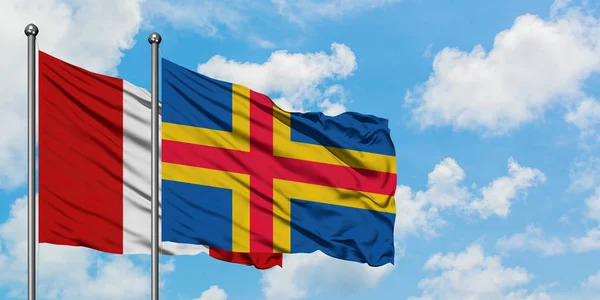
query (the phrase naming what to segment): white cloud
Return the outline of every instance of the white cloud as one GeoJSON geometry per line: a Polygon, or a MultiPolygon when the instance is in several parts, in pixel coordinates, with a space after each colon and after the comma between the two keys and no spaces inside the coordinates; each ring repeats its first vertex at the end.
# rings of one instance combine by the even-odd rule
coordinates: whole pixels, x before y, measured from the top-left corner
{"type": "Polygon", "coordinates": [[[598,273],[594,275],[590,275],[586,281],[581,283],[582,288],[585,290],[596,290],[600,292],[600,271],[598,271],[598,273]]]}
{"type": "MultiPolygon", "coordinates": [[[[592,228],[583,236],[570,238],[570,242],[569,249],[567,249],[567,244],[555,237],[546,237],[540,228],[528,226],[526,232],[515,234],[507,238],[506,235],[497,241],[497,246],[500,251],[523,250],[527,250],[537,252],[544,256],[558,255],[564,253],[569,250],[579,253],[600,250],[600,227],[592,228]]],[[[596,222],[600,226],[600,188],[596,188],[595,192],[585,200],[587,210],[586,214],[589,219],[596,222]]]]}
{"type": "Polygon", "coordinates": [[[23,31],[28,22],[33,22],[39,27],[38,44],[41,50],[93,71],[116,75],[116,68],[120,61],[124,50],[132,48],[141,20],[141,0],[109,0],[105,1],[83,0],[74,2],[66,0],[32,0],[25,3],[20,0],[3,0],[2,5],[2,18],[0,18],[0,38],[5,45],[12,45],[0,48],[0,90],[4,93],[0,100],[0,127],[2,131],[0,138],[0,188],[10,188],[20,185],[25,181],[26,145],[27,136],[26,129],[26,67],[27,63],[26,50],[27,39],[23,31]]]}
{"type": "Polygon", "coordinates": [[[588,98],[583,101],[577,106],[576,110],[569,112],[565,117],[566,121],[573,124],[581,129],[588,129],[600,124],[600,102],[592,98],[588,98]]]}
{"type": "Polygon", "coordinates": [[[325,115],[332,116],[338,115],[346,111],[345,103],[347,102],[346,97],[346,93],[342,85],[337,84],[327,88],[323,96],[326,98],[321,102],[317,104],[319,108],[325,115]]]}
{"type": "Polygon", "coordinates": [[[286,51],[274,51],[265,63],[243,63],[228,59],[219,55],[214,56],[205,63],[198,66],[198,72],[216,78],[245,85],[252,89],[270,96],[280,106],[293,110],[304,110],[307,105],[320,104],[332,113],[337,113],[344,110],[343,105],[343,90],[340,85],[326,86],[323,81],[329,79],[343,79],[351,75],[356,68],[356,57],[350,48],[343,44],[332,43],[330,56],[324,52],[310,53],[290,53],[286,51]],[[332,102],[334,95],[341,100],[332,102]],[[273,94],[279,94],[280,98],[273,98],[273,94]],[[321,100],[316,103],[317,99],[321,100]]]}
{"type": "MultiPolygon", "coordinates": [[[[76,299],[148,299],[150,288],[149,274],[124,256],[107,255],[103,258],[96,252],[86,248],[40,244],[38,248],[38,292],[41,298],[76,299]]],[[[27,198],[20,198],[15,201],[11,207],[9,220],[0,225],[0,277],[0,285],[8,287],[13,295],[24,295],[27,282],[27,198]]]]}
{"type": "Polygon", "coordinates": [[[565,119],[568,123],[574,124],[580,131],[580,147],[582,148],[593,149],[600,144],[600,134],[598,134],[598,130],[600,127],[600,103],[598,100],[591,98],[587,98],[577,105],[575,109],[572,109],[566,114],[565,119]]]}
{"type": "Polygon", "coordinates": [[[594,194],[593,194],[585,200],[586,205],[588,209],[588,217],[591,219],[598,221],[600,225],[600,187],[597,187],[594,194]]]}
{"type": "Polygon", "coordinates": [[[577,252],[587,252],[589,251],[600,250],[600,228],[593,228],[587,232],[586,236],[575,238],[571,238],[573,249],[577,252]]]}
{"type": "MultiPolygon", "coordinates": [[[[410,187],[406,186],[398,186],[396,192],[395,201],[396,199],[397,214],[395,226],[395,234],[401,238],[411,234],[417,234],[422,233],[428,236],[437,236],[437,229],[447,224],[443,219],[439,217],[439,211],[437,207],[431,205],[428,198],[423,196],[413,196],[410,187]]],[[[422,195],[423,192],[419,191],[416,195],[422,195]]]]}
{"type": "Polygon", "coordinates": [[[346,107],[342,104],[338,102],[339,103],[332,103],[328,98],[321,103],[320,102],[318,106],[323,113],[324,114],[330,116],[335,116],[340,114],[346,111],[346,107]]]}
{"type": "Polygon", "coordinates": [[[177,29],[188,29],[202,36],[221,38],[230,35],[243,39],[256,46],[266,49],[271,49],[277,47],[274,43],[262,37],[252,30],[258,19],[251,16],[262,16],[267,12],[273,11],[273,7],[267,3],[244,0],[232,0],[228,1],[212,0],[147,0],[144,6],[144,15],[147,19],[144,25],[149,29],[162,21],[166,21],[173,27],[177,29]]]}
{"type": "Polygon", "coordinates": [[[265,39],[255,35],[253,35],[249,37],[249,40],[253,42],[253,43],[257,45],[261,48],[268,49],[272,49],[277,47],[275,43],[271,41],[265,39]]]}
{"type": "Polygon", "coordinates": [[[509,176],[500,177],[492,182],[481,190],[483,197],[470,203],[468,210],[477,211],[482,218],[486,218],[493,214],[504,217],[508,216],[511,204],[510,200],[515,198],[516,194],[529,188],[539,183],[544,183],[546,179],[543,173],[539,170],[520,166],[512,157],[508,162],[508,170],[509,176]]]}
{"type": "Polygon", "coordinates": [[[514,290],[528,283],[534,277],[523,268],[519,267],[510,268],[503,266],[500,256],[485,256],[482,249],[481,245],[475,243],[467,247],[464,251],[457,254],[453,253],[444,254],[438,253],[431,256],[424,266],[426,270],[438,272],[436,275],[419,281],[419,287],[423,292],[421,296],[408,298],[413,300],[422,299],[508,299],[549,299],[540,296],[544,295],[537,292],[529,296],[524,290],[514,290]]]}
{"type": "Polygon", "coordinates": [[[465,179],[465,172],[453,158],[447,158],[438,164],[437,164],[432,172],[428,174],[428,189],[425,194],[431,204],[436,207],[445,208],[455,206],[462,206],[466,202],[469,195],[468,189],[459,184],[465,179]]]}
{"type": "MultiPolygon", "coordinates": [[[[73,283],[69,282],[61,283],[62,287],[62,291],[55,285],[53,288],[58,295],[62,294],[61,299],[81,299],[82,297],[88,299],[143,299],[149,297],[149,274],[138,266],[135,266],[131,260],[123,257],[113,257],[106,262],[97,258],[97,272],[88,276],[85,281],[80,281],[79,286],[75,287],[68,287],[63,285],[73,283]]],[[[70,268],[75,267],[70,263],[66,263],[70,268]]],[[[66,254],[58,252],[54,255],[66,254]]],[[[82,266],[74,266],[83,269],[82,266]]],[[[55,273],[53,276],[60,275],[55,273]]]]}
{"type": "Polygon", "coordinates": [[[551,15],[554,16],[568,8],[572,1],[573,0],[555,0],[551,7],[551,15]]]}
{"type": "Polygon", "coordinates": [[[264,272],[261,281],[263,293],[266,300],[288,300],[305,298],[314,293],[318,294],[331,293],[346,295],[374,287],[395,268],[390,263],[380,267],[371,267],[366,264],[345,261],[329,257],[318,250],[317,252],[309,254],[284,255],[285,267],[270,269],[264,272]]]}
{"type": "Polygon", "coordinates": [[[175,271],[175,260],[174,258],[170,258],[167,262],[160,264],[159,269],[160,267],[160,273],[162,274],[166,274],[171,273],[175,271]]]}
{"type": "Polygon", "coordinates": [[[433,54],[432,53],[433,44],[429,44],[425,50],[423,54],[423,57],[427,58],[432,57],[433,54]]]}
{"type": "Polygon", "coordinates": [[[572,182],[568,189],[571,191],[585,192],[595,188],[600,185],[600,157],[590,157],[586,160],[578,161],[573,164],[570,171],[570,175],[572,182]]]}
{"type": "Polygon", "coordinates": [[[521,166],[511,157],[508,161],[508,176],[499,177],[479,190],[479,195],[468,188],[463,182],[466,176],[464,171],[453,158],[444,158],[428,176],[427,190],[413,193],[408,186],[398,186],[396,194],[397,213],[396,232],[400,237],[412,233],[423,233],[430,236],[436,235],[436,229],[446,224],[444,220],[439,217],[441,211],[451,209],[468,214],[477,213],[480,217],[485,219],[492,215],[503,217],[508,216],[512,202],[519,192],[523,192],[537,183],[544,182],[544,174],[539,170],[521,166]]]}
{"type": "Polygon", "coordinates": [[[594,193],[589,196],[585,201],[587,210],[586,214],[589,219],[595,221],[599,227],[593,228],[588,231],[585,236],[579,237],[575,237],[571,238],[572,246],[575,252],[584,252],[595,251],[600,250],[600,187],[596,187],[594,193]]]}
{"type": "Polygon", "coordinates": [[[555,237],[545,237],[541,229],[533,226],[527,226],[525,233],[518,233],[508,237],[504,236],[497,241],[496,245],[499,250],[504,252],[514,250],[527,250],[537,252],[544,256],[549,256],[563,254],[566,250],[566,245],[559,239],[555,237]]]}
{"type": "Polygon", "coordinates": [[[569,300],[573,299],[582,300],[594,300],[598,299],[598,292],[600,292],[600,270],[597,274],[589,276],[585,281],[580,283],[580,288],[562,292],[554,292],[550,293],[546,292],[547,289],[558,285],[556,282],[551,284],[541,286],[532,293],[528,295],[524,293],[515,297],[508,297],[504,300],[514,299],[533,300],[544,300],[548,299],[557,300],[569,300]]]}
{"type": "Polygon", "coordinates": [[[390,4],[399,2],[402,0],[306,0],[302,1],[286,0],[271,0],[277,8],[279,13],[289,18],[290,21],[303,25],[305,22],[323,18],[335,18],[348,14],[381,7],[390,4]]]}
{"type": "Polygon", "coordinates": [[[163,263],[159,264],[159,287],[162,288],[165,286],[165,277],[174,272],[176,268],[175,267],[175,260],[174,258],[170,258],[169,260],[163,263]]]}
{"type": "Polygon", "coordinates": [[[600,71],[600,22],[596,18],[584,14],[582,10],[564,8],[565,1],[559,1],[555,6],[554,11],[559,14],[548,20],[528,14],[517,17],[512,27],[497,34],[494,40],[493,48],[487,53],[481,45],[476,45],[470,53],[453,48],[445,48],[436,55],[433,64],[433,72],[426,82],[406,94],[406,102],[413,107],[414,120],[423,128],[430,126],[451,125],[456,129],[473,130],[488,135],[497,135],[504,134],[522,125],[543,117],[544,113],[556,104],[571,104],[583,99],[582,84],[594,73],[600,71]]]}
{"type": "Polygon", "coordinates": [[[203,292],[199,298],[195,298],[194,300],[227,300],[228,298],[226,292],[222,289],[215,285],[213,285],[207,290],[203,292]]]}
{"type": "Polygon", "coordinates": [[[508,294],[504,300],[522,299],[523,300],[569,300],[573,299],[584,300],[594,300],[598,299],[598,293],[600,290],[600,271],[597,274],[589,276],[586,281],[580,283],[580,288],[562,292],[545,292],[550,288],[559,285],[557,282],[540,286],[530,294],[527,294],[526,291],[521,291],[514,293],[508,294]]]}
{"type": "Polygon", "coordinates": [[[460,184],[465,179],[465,173],[455,160],[451,158],[446,158],[435,166],[434,170],[428,174],[427,191],[417,191],[414,195],[409,186],[400,186],[397,188],[396,195],[397,214],[395,232],[400,238],[411,233],[417,233],[421,232],[428,236],[437,236],[436,229],[446,224],[439,216],[440,210],[452,207],[460,207],[464,206],[469,196],[469,190],[460,184]]]}
{"type": "Polygon", "coordinates": [[[529,295],[528,291],[524,290],[520,290],[516,292],[512,292],[506,295],[503,300],[548,300],[555,299],[554,297],[547,293],[542,291],[535,291],[529,295]]]}

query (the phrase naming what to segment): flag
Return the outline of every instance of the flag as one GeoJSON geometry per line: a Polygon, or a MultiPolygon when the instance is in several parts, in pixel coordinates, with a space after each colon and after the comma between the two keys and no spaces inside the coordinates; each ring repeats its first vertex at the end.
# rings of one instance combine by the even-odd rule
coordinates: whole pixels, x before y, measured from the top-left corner
{"type": "Polygon", "coordinates": [[[308,253],[319,251],[336,258],[379,266],[394,262],[394,239],[396,172],[395,151],[386,119],[355,113],[346,113],[333,117],[317,113],[290,113],[279,108],[265,95],[238,84],[217,80],[187,69],[162,58],[162,134],[163,240],[192,244],[204,244],[235,252],[264,253],[308,253]]]}
{"type": "MultiPolygon", "coordinates": [[[[83,246],[108,253],[125,254],[151,254],[151,93],[122,79],[94,73],[60,60],[39,50],[39,242],[62,245],[83,246]]],[[[161,243],[161,253],[170,255],[193,254],[208,252],[210,256],[223,260],[252,265],[262,269],[281,264],[282,255],[264,254],[235,254],[204,245],[167,242],[161,243]]]]}

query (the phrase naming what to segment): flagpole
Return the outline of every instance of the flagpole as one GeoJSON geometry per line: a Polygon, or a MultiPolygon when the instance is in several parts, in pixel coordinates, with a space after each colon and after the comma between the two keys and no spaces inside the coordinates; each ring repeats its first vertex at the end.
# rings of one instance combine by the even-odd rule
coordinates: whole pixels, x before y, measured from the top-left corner
{"type": "Polygon", "coordinates": [[[159,165],[160,161],[159,152],[159,129],[158,118],[159,114],[158,107],[158,95],[159,91],[158,84],[158,71],[159,57],[158,53],[159,45],[162,39],[160,35],[155,32],[150,35],[148,40],[151,45],[151,92],[152,96],[151,109],[151,142],[152,146],[151,179],[152,182],[151,187],[151,216],[152,220],[151,225],[151,267],[152,285],[151,300],[159,300],[159,217],[158,213],[159,207],[159,165]]]}
{"type": "Polygon", "coordinates": [[[39,32],[38,27],[34,24],[29,24],[25,27],[24,32],[28,40],[28,48],[27,52],[28,58],[28,300],[36,300],[36,226],[35,180],[36,176],[35,159],[36,115],[36,48],[35,44],[37,35],[39,32]]]}

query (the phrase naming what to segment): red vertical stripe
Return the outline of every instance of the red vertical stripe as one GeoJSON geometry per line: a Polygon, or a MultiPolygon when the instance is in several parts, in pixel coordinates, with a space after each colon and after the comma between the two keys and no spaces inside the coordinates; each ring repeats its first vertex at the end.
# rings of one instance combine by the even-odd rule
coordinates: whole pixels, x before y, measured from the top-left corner
{"type": "Polygon", "coordinates": [[[250,252],[263,253],[273,252],[273,204],[272,200],[273,190],[273,179],[272,175],[273,163],[273,119],[272,115],[273,107],[271,100],[264,95],[250,90],[250,150],[251,158],[247,159],[247,163],[251,165],[250,174],[250,252]]]}
{"type": "Polygon", "coordinates": [[[111,253],[122,253],[123,249],[123,166],[123,82],[119,79],[93,73],[62,61],[40,51],[39,56],[39,242],[64,245],[83,246],[111,253]]]}

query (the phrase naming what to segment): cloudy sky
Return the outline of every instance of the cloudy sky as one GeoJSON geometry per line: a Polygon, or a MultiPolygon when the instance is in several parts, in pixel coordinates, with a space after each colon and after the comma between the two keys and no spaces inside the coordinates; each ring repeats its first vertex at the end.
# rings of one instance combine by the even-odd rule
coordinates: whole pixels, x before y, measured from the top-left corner
{"type": "MultiPolygon", "coordinates": [[[[242,299],[290,300],[298,299],[592,299],[600,293],[600,2],[588,0],[452,0],[272,0],[268,1],[172,0],[4,0],[0,5],[0,91],[0,271],[0,298],[24,298],[26,290],[26,44],[23,28],[32,21],[40,27],[39,49],[93,71],[121,77],[141,87],[150,88],[148,34],[155,30],[162,34],[161,55],[186,67],[217,78],[243,84],[268,95],[287,110],[324,112],[333,116],[347,110],[389,118],[398,161],[397,218],[395,230],[397,250],[396,264],[377,268],[329,258],[320,253],[284,257],[284,268],[264,271],[214,260],[205,255],[161,259],[162,299],[242,299]]],[[[41,245],[39,252],[39,292],[43,299],[102,299],[149,299],[150,288],[149,256],[110,256],[87,249],[41,245]]]]}

